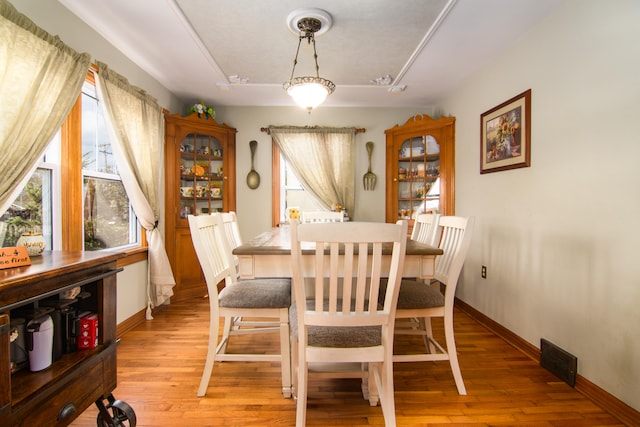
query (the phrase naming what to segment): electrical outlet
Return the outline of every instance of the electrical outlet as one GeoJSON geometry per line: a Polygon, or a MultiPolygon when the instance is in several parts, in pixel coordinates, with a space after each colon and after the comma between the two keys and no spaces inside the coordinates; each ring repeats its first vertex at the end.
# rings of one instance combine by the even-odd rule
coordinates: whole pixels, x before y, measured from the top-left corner
{"type": "Polygon", "coordinates": [[[487,267],[483,265],[481,268],[481,277],[484,279],[486,279],[487,275],[487,267]]]}

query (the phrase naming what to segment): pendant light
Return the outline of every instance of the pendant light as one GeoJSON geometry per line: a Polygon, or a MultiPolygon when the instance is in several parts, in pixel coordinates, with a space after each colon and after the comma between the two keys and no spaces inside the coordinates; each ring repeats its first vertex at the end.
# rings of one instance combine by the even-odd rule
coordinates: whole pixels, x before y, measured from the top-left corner
{"type": "Polygon", "coordinates": [[[315,38],[315,34],[322,30],[326,31],[331,24],[331,18],[329,14],[324,11],[317,9],[313,9],[309,11],[293,11],[289,16],[289,23],[290,29],[294,22],[299,32],[299,39],[290,79],[283,84],[283,87],[299,106],[306,109],[310,113],[315,108],[324,102],[327,96],[331,94],[335,89],[335,84],[329,80],[323,78],[319,76],[319,69],[316,50],[315,38]],[[313,47],[316,75],[314,76],[306,76],[294,77],[301,44],[304,39],[313,47]],[[297,17],[306,12],[308,12],[308,16],[297,17]],[[323,23],[328,24],[323,29],[323,23]]]}

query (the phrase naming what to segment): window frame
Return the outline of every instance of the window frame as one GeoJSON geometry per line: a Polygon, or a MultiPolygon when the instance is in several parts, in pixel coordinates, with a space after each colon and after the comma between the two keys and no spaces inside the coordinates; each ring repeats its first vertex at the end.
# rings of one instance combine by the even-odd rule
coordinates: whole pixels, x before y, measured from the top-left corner
{"type": "MultiPolygon", "coordinates": [[[[82,144],[82,93],[79,93],[77,99],[62,126],[60,133],[60,180],[61,184],[60,189],[60,216],[62,220],[60,238],[62,251],[84,251],[83,191],[82,144]]],[[[143,227],[138,226],[138,232],[139,236],[138,243],[120,247],[126,255],[124,259],[118,262],[119,267],[147,259],[147,248],[148,244],[143,227]]],[[[93,72],[89,69],[85,81],[95,85],[95,78],[93,72]]]]}

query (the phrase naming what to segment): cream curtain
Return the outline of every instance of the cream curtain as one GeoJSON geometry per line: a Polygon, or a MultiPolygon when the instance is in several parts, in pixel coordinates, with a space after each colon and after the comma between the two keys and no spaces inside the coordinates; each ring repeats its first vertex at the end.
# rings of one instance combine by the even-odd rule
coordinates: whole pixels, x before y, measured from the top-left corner
{"type": "Polygon", "coordinates": [[[142,90],[129,84],[125,78],[112,70],[104,63],[98,62],[97,84],[98,92],[105,110],[105,117],[111,138],[121,178],[136,215],[146,231],[149,244],[149,281],[147,287],[148,300],[147,309],[147,318],[151,319],[151,308],[161,305],[173,295],[174,278],[158,227],[159,215],[158,201],[161,184],[160,166],[163,162],[164,120],[161,108],[155,99],[142,90]]]}
{"type": "Polygon", "coordinates": [[[336,202],[346,208],[348,213],[353,216],[355,204],[355,128],[294,127],[283,127],[269,126],[270,132],[273,139],[284,157],[300,181],[305,190],[311,193],[325,208],[330,209],[336,202]]]}
{"type": "Polygon", "coordinates": [[[90,64],[90,57],[87,53],[81,54],[68,47],[57,37],[51,36],[17,11],[7,0],[0,0],[0,178],[0,215],[7,210],[31,176],[50,141],[62,125],[79,94],[90,64]]]}

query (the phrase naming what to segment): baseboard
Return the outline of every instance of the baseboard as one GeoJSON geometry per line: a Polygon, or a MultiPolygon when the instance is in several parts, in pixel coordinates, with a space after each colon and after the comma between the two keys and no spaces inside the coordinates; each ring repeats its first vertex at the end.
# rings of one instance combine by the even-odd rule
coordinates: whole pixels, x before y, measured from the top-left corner
{"type": "Polygon", "coordinates": [[[117,325],[116,334],[118,338],[122,337],[125,333],[142,323],[146,320],[146,309],[144,309],[130,317],[126,319],[122,322],[117,325]]]}
{"type": "MultiPolygon", "coordinates": [[[[640,412],[631,407],[604,390],[578,374],[576,378],[575,390],[579,392],[588,398],[601,408],[617,418],[622,422],[629,426],[636,426],[640,417],[640,412]]],[[[485,315],[466,303],[456,298],[455,305],[459,310],[465,313],[478,322],[535,361],[540,362],[540,350],[535,346],[485,315]]]]}

